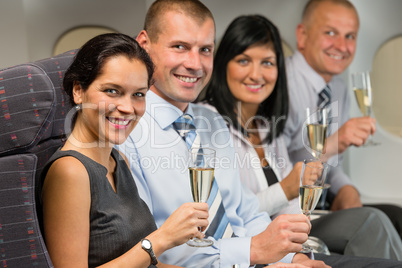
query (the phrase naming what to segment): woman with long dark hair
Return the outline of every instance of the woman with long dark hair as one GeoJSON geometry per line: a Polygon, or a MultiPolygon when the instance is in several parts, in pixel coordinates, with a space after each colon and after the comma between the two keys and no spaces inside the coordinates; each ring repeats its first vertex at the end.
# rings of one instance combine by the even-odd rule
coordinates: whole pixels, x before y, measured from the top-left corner
{"type": "MultiPolygon", "coordinates": [[[[157,264],[157,257],[164,251],[187,241],[191,238],[204,236],[198,231],[198,226],[205,228],[208,223],[208,205],[204,203],[187,203],[178,208],[158,230],[154,220],[146,204],[140,197],[125,156],[114,149],[114,145],[123,143],[134,128],[145,111],[145,96],[149,88],[154,66],[149,56],[132,37],[121,34],[106,34],[95,37],[89,41],[79,50],[74,61],[65,74],[63,86],[78,111],[73,124],[73,129],[64,146],[51,157],[44,170],[44,181],[42,193],[44,235],[51,259],[55,267],[144,267],[157,264]]],[[[168,267],[161,263],[158,267],[168,267]]]]}
{"type": "Polygon", "coordinates": [[[250,169],[241,168],[242,178],[243,183],[256,193],[260,200],[261,209],[267,211],[271,216],[288,207],[290,201],[298,197],[299,189],[298,181],[301,169],[301,163],[296,165],[293,170],[288,158],[286,148],[281,136],[285,125],[288,107],[288,100],[287,85],[284,58],[279,32],[275,25],[261,15],[239,16],[228,27],[217,50],[214,61],[214,68],[210,84],[208,85],[205,97],[206,102],[215,107],[218,112],[228,120],[235,146],[243,162],[251,157],[260,161],[254,161],[254,167],[250,169]],[[267,180],[280,183],[273,183],[268,187],[267,180]]]}

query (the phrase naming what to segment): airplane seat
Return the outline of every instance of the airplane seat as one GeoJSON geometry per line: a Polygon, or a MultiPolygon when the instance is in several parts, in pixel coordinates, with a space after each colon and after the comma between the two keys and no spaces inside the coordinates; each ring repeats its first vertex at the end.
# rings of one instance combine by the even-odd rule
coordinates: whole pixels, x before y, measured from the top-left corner
{"type": "Polygon", "coordinates": [[[75,51],[70,51],[50,58],[18,65],[0,70],[0,267],[53,267],[40,230],[41,209],[38,205],[38,189],[40,189],[40,176],[44,165],[50,157],[64,142],[66,138],[66,131],[64,125],[65,118],[72,108],[62,88],[63,75],[75,56],[75,51]]]}

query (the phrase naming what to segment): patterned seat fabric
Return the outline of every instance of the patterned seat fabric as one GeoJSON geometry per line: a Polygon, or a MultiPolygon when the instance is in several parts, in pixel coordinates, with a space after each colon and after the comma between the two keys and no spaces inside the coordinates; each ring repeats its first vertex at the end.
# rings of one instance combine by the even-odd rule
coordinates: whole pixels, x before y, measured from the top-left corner
{"type": "Polygon", "coordinates": [[[40,176],[43,166],[58,147],[62,146],[66,136],[64,124],[66,117],[71,109],[68,99],[62,88],[62,80],[65,71],[71,63],[75,55],[75,51],[70,51],[54,57],[30,63],[23,64],[0,70],[0,268],[25,267],[53,267],[41,234],[38,219],[41,219],[41,209],[36,206],[38,198],[37,194],[40,187],[40,176]]]}

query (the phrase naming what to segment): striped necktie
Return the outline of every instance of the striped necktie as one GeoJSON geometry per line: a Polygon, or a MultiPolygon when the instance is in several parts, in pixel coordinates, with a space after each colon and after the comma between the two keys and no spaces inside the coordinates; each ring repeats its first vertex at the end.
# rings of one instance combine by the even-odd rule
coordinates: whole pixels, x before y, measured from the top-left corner
{"type": "Polygon", "coordinates": [[[320,108],[325,108],[323,107],[329,106],[329,105],[331,101],[331,90],[327,84],[324,89],[319,93],[319,98],[317,107],[318,106],[320,108]]]}
{"type": "MultiPolygon", "coordinates": [[[[209,206],[209,217],[208,219],[210,223],[205,233],[206,237],[212,236],[216,240],[223,238],[229,238],[234,236],[232,228],[226,215],[225,209],[222,202],[222,198],[217,184],[215,179],[214,179],[211,191],[209,198],[207,202],[209,206]]],[[[173,124],[173,126],[178,133],[185,141],[188,149],[200,147],[200,138],[192,119],[191,115],[184,114],[176,120],[173,124]]]]}
{"type": "Polygon", "coordinates": [[[332,123],[331,122],[331,90],[329,86],[327,84],[325,87],[319,94],[318,105],[317,103],[318,108],[327,108],[328,114],[328,124],[332,123]]]}

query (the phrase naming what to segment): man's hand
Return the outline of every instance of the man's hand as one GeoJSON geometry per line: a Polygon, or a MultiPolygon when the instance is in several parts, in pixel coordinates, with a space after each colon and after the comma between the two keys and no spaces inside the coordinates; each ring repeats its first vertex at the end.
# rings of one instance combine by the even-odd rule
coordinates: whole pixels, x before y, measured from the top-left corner
{"type": "Polygon", "coordinates": [[[315,268],[330,268],[330,266],[326,265],[323,261],[313,260],[310,259],[305,255],[301,253],[296,253],[292,261],[292,263],[301,264],[308,267],[315,268]]]}
{"type": "Polygon", "coordinates": [[[290,252],[298,252],[302,249],[302,245],[307,239],[311,228],[311,224],[307,217],[301,214],[294,214],[290,215],[281,215],[274,219],[263,232],[251,238],[251,242],[250,255],[251,265],[257,264],[277,262],[290,252]]]}
{"type": "Polygon", "coordinates": [[[351,208],[358,207],[362,207],[362,202],[361,204],[360,196],[356,188],[351,185],[346,185],[341,188],[338,192],[332,204],[331,209],[333,211],[351,208]]]}
{"type": "Polygon", "coordinates": [[[358,147],[364,144],[370,134],[374,134],[376,130],[375,119],[370,117],[359,117],[355,118],[350,119],[338,129],[338,131],[333,134],[327,139],[327,143],[325,153],[322,158],[323,162],[327,160],[331,157],[337,154],[343,153],[349,146],[353,145],[358,147]]]}

